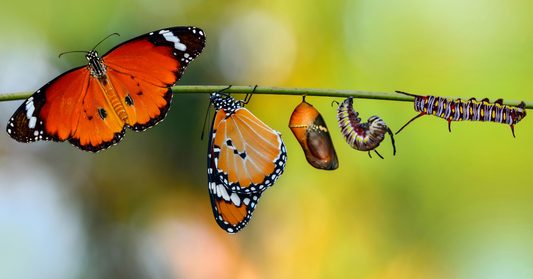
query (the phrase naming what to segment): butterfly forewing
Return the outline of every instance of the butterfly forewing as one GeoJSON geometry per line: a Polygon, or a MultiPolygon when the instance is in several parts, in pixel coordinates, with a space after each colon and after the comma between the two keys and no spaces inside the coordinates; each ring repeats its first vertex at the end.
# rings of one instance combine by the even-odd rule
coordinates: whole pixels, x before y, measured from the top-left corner
{"type": "Polygon", "coordinates": [[[169,109],[172,96],[171,86],[178,81],[189,63],[200,54],[205,45],[205,34],[201,29],[194,27],[174,27],[156,31],[137,37],[115,47],[99,60],[95,51],[88,52],[89,66],[74,69],[61,75],[44,86],[22,104],[9,121],[6,130],[11,137],[20,142],[29,142],[41,140],[68,141],[83,150],[94,152],[110,147],[121,140],[127,126],[136,131],[142,131],[153,126],[164,119],[169,109]],[[100,65],[102,70],[93,72],[94,65],[100,65]],[[102,72],[101,76],[94,74],[102,72]]]}
{"type": "Polygon", "coordinates": [[[20,142],[33,142],[41,140],[60,141],[64,141],[70,138],[74,132],[79,118],[81,109],[79,107],[82,101],[84,91],[87,87],[90,74],[88,70],[84,67],[79,67],[68,72],[48,83],[22,103],[10,119],[7,126],[7,133],[14,139],[20,142]]]}
{"type": "Polygon", "coordinates": [[[170,107],[172,92],[169,87],[175,84],[181,77],[188,64],[200,54],[205,46],[205,34],[201,29],[194,27],[176,27],[161,30],[137,37],[111,50],[102,58],[107,66],[110,79],[117,81],[115,88],[129,118],[126,122],[134,131],[142,131],[153,126],[164,119],[170,107]]]}
{"type": "MultiPolygon", "coordinates": [[[[283,170],[285,164],[286,154],[284,145],[279,133],[267,126],[248,111],[247,109],[240,108],[230,117],[217,116],[214,123],[217,127],[213,145],[220,150],[220,154],[215,154],[215,165],[221,180],[225,182],[231,189],[241,192],[258,191],[264,187],[268,187],[272,185],[283,170]],[[216,120],[220,120],[218,124],[216,120]]],[[[221,109],[220,112],[221,116],[225,114],[221,109]]]]}

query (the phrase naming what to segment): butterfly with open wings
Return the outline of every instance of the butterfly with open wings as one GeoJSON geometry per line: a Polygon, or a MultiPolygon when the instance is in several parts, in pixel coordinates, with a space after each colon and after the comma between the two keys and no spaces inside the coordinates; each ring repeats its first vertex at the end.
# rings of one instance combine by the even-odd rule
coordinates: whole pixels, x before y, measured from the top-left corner
{"type": "Polygon", "coordinates": [[[90,64],[66,72],[51,81],[38,90],[21,105],[9,120],[6,130],[11,137],[19,142],[52,141],[60,142],[68,141],[73,145],[85,151],[96,152],[116,144],[124,137],[126,126],[135,131],[143,131],[155,125],[164,119],[170,107],[172,96],[171,86],[178,82],[187,66],[192,61],[201,53],[205,45],[206,39],[205,32],[196,27],[173,27],[148,33],[127,41],[117,46],[100,58],[95,50],[90,51],[85,55],[90,64]]]}

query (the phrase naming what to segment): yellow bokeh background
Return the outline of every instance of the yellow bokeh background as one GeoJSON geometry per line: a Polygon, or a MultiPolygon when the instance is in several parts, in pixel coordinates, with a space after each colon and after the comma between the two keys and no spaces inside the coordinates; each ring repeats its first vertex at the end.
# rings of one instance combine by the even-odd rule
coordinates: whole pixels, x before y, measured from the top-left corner
{"type": "MultiPolygon", "coordinates": [[[[307,97],[328,123],[341,166],[335,171],[320,171],[309,166],[299,145],[288,127],[289,117],[302,98],[295,96],[254,95],[247,108],[283,136],[289,156],[284,175],[263,195],[249,225],[236,235],[229,235],[214,222],[207,189],[206,164],[207,140],[200,141],[208,99],[207,94],[176,94],[165,121],[143,133],[127,132],[121,144],[96,154],[85,153],[66,143],[17,143],[4,133],[0,138],[0,278],[371,278],[533,278],[533,184],[527,175],[531,168],[533,125],[529,116],[516,126],[514,139],[507,124],[454,122],[450,134],[445,120],[429,116],[421,117],[395,137],[397,153],[394,157],[388,136],[378,149],[384,160],[350,148],[337,130],[336,109],[330,104],[342,98],[307,97]]],[[[84,55],[75,53],[56,58],[60,52],[91,49],[105,36],[118,31],[121,36],[111,37],[96,48],[101,53],[130,38],[166,27],[191,25],[200,27],[208,34],[205,51],[189,66],[178,85],[249,85],[359,90],[383,92],[405,91],[415,94],[533,101],[532,87],[533,57],[533,1],[445,0],[225,1],[184,1],[156,0],[75,2],[46,0],[28,3],[15,1],[3,3],[0,12],[0,93],[34,91],[64,71],[86,63],[84,55]]],[[[356,99],[353,104],[363,120],[377,114],[395,131],[416,115],[412,103],[356,99]]],[[[0,123],[5,123],[22,101],[0,102],[0,123]]]]}

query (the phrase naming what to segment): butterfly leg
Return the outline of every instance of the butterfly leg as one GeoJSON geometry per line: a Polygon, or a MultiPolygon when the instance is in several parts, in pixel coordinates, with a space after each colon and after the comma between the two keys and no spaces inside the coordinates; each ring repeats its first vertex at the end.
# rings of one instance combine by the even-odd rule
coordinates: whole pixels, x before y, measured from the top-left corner
{"type": "MultiPolygon", "coordinates": [[[[246,95],[244,99],[244,101],[242,101],[242,104],[243,106],[249,102],[253,94],[258,86],[259,85],[255,85],[255,86],[252,91],[252,93],[246,95]]],[[[304,95],[304,99],[305,101],[305,97],[304,95]]]]}
{"type": "Polygon", "coordinates": [[[451,132],[451,125],[452,119],[451,116],[448,120],[448,124],[449,132],[451,132]]]}
{"type": "Polygon", "coordinates": [[[217,93],[222,93],[222,92],[227,90],[231,88],[232,86],[233,85],[229,85],[229,86],[216,92],[217,93]]]}

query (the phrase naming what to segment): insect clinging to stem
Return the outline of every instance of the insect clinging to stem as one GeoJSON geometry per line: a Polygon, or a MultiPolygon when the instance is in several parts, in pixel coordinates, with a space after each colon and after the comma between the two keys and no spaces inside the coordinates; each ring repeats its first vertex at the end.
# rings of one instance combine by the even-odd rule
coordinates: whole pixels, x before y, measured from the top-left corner
{"type": "Polygon", "coordinates": [[[503,99],[497,99],[494,103],[490,103],[488,97],[478,101],[474,97],[466,101],[459,98],[455,100],[432,95],[424,96],[412,94],[400,91],[395,92],[414,97],[414,108],[419,114],[410,120],[395,133],[397,134],[409,124],[420,116],[427,115],[433,115],[448,121],[448,128],[451,133],[451,121],[471,121],[492,122],[506,124],[510,125],[512,131],[513,137],[515,137],[514,126],[526,116],[525,103],[523,101],[517,106],[513,106],[503,105],[503,99]]]}

